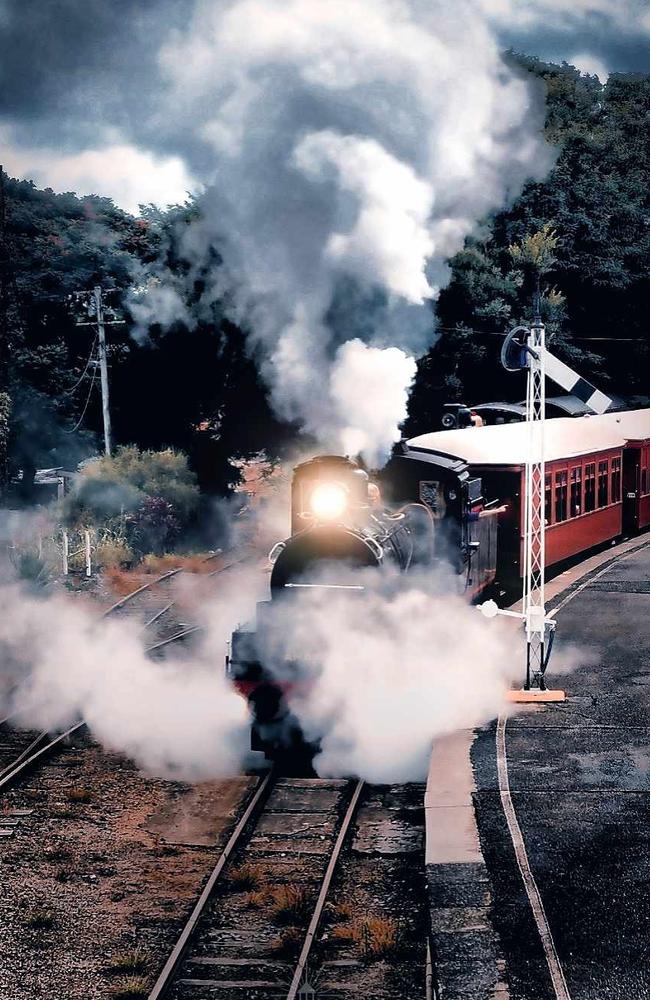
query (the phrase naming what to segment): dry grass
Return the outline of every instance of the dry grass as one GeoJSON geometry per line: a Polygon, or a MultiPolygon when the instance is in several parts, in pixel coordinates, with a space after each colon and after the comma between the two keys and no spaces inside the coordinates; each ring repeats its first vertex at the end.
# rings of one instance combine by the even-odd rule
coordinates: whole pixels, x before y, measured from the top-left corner
{"type": "Polygon", "coordinates": [[[312,909],[307,891],[303,886],[289,885],[283,885],[275,888],[272,892],[271,904],[270,908],[272,917],[276,922],[292,924],[302,923],[309,919],[312,909]]]}
{"type": "Polygon", "coordinates": [[[112,987],[109,995],[115,1000],[135,1000],[135,998],[147,997],[149,994],[149,986],[148,981],[145,977],[139,976],[129,976],[120,983],[112,987]]]}
{"type": "Polygon", "coordinates": [[[300,950],[304,941],[305,932],[299,928],[295,927],[287,927],[273,943],[271,947],[271,952],[274,957],[290,959],[296,956],[300,950]]]}
{"type": "Polygon", "coordinates": [[[133,552],[124,542],[116,540],[104,540],[96,546],[93,558],[96,565],[100,568],[106,570],[119,570],[128,565],[133,561],[133,552]]]}
{"type": "Polygon", "coordinates": [[[25,925],[29,928],[35,930],[43,930],[50,929],[55,924],[55,915],[51,910],[43,908],[35,908],[26,915],[25,920],[25,925]]]}
{"type": "Polygon", "coordinates": [[[137,948],[116,953],[111,959],[105,968],[105,973],[113,975],[131,975],[146,972],[148,967],[149,959],[148,955],[143,949],[137,948]]]}
{"type": "Polygon", "coordinates": [[[203,574],[211,572],[217,564],[215,560],[206,561],[208,555],[204,554],[188,555],[167,554],[162,556],[145,555],[138,569],[145,574],[156,576],[180,567],[187,572],[198,574],[203,574]]]}
{"type": "Polygon", "coordinates": [[[66,797],[70,803],[88,803],[92,801],[94,797],[92,790],[83,786],[79,786],[68,789],[66,793],[66,797]]]}
{"type": "Polygon", "coordinates": [[[126,571],[116,567],[109,567],[104,570],[103,576],[106,583],[115,596],[120,597],[125,596],[143,584],[146,580],[145,576],[141,573],[126,571]]]}
{"type": "Polygon", "coordinates": [[[264,870],[262,866],[251,863],[245,863],[232,869],[229,875],[229,884],[234,891],[258,890],[261,886],[263,882],[264,870]]]}
{"type": "Polygon", "coordinates": [[[244,898],[245,904],[256,909],[266,909],[277,924],[301,924],[307,921],[311,915],[312,909],[307,891],[303,886],[289,885],[282,885],[273,887],[266,887],[248,892],[244,898]]]}
{"type": "Polygon", "coordinates": [[[350,903],[340,902],[333,907],[333,916],[340,921],[351,921],[354,916],[354,910],[350,903]]]}
{"type": "Polygon", "coordinates": [[[206,562],[208,554],[184,556],[172,554],[160,556],[148,555],[144,557],[141,563],[129,570],[125,569],[118,565],[105,565],[103,575],[106,584],[116,597],[125,596],[144,584],[151,582],[151,577],[159,576],[169,571],[180,567],[190,574],[201,575],[209,573],[219,567],[219,556],[206,562]]]}
{"type": "Polygon", "coordinates": [[[268,887],[247,892],[244,897],[243,900],[245,906],[255,909],[262,909],[269,906],[272,896],[272,892],[268,887]]]}
{"type": "Polygon", "coordinates": [[[376,916],[366,916],[353,919],[334,927],[331,933],[332,938],[355,944],[363,957],[367,959],[387,957],[401,951],[402,937],[399,922],[392,918],[376,916]]]}

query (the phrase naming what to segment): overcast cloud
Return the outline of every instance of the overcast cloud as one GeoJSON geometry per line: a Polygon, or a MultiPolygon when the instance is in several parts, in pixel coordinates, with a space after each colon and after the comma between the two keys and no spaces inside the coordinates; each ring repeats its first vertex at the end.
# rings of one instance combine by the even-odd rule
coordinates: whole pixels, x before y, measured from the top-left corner
{"type": "MultiPolygon", "coordinates": [[[[139,201],[174,202],[210,167],[204,148],[190,138],[182,151],[185,167],[167,158],[180,154],[157,103],[161,84],[160,50],[188,23],[196,6],[194,0],[28,0],[0,0],[0,142],[1,158],[15,174],[35,176],[39,183],[49,183],[59,190],[86,185],[88,192],[110,193],[129,210],[139,201]],[[77,160],[74,154],[107,152],[109,164],[118,148],[128,147],[120,169],[106,169],[101,154],[77,160]],[[138,150],[156,159],[138,162],[138,150]]],[[[496,26],[502,45],[555,60],[565,59],[601,76],[613,71],[650,71],[650,0],[478,0],[473,3],[496,26]]],[[[223,6],[223,0],[214,0],[215,10],[223,6]]]]}

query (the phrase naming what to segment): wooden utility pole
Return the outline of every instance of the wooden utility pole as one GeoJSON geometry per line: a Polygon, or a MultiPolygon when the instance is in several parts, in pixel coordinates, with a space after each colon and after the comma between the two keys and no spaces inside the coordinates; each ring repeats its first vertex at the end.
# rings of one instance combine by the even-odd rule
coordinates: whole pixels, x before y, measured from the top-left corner
{"type": "MultiPolygon", "coordinates": [[[[88,321],[78,321],[76,326],[95,326],[97,331],[98,354],[100,373],[105,454],[110,456],[112,452],[112,437],[109,398],[109,386],[107,356],[106,334],[105,330],[106,326],[124,325],[124,320],[112,319],[106,320],[104,312],[103,293],[101,286],[97,285],[91,291],[75,292],[77,300],[82,300],[88,313],[95,318],[88,321]]],[[[114,312],[109,307],[109,316],[114,312]]]]}
{"type": "Polygon", "coordinates": [[[100,286],[95,286],[93,290],[98,336],[98,348],[100,372],[105,452],[109,457],[112,453],[111,424],[109,402],[109,388],[106,343],[104,318],[103,311],[102,290],[100,286]]]}

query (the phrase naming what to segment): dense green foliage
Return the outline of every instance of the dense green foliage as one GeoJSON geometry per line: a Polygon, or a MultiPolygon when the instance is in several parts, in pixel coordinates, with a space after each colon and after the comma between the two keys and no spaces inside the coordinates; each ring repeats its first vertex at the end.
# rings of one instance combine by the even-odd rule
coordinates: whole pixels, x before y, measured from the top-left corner
{"type": "Polygon", "coordinates": [[[212,314],[190,329],[179,322],[166,332],[155,326],[139,341],[132,336],[131,316],[123,307],[123,295],[139,280],[144,265],[163,256],[171,268],[183,267],[174,250],[180,228],[194,210],[191,204],[162,213],[146,208],[138,220],[116,208],[110,200],[37,190],[31,183],[6,180],[7,242],[10,259],[7,280],[8,370],[1,373],[12,402],[9,441],[9,475],[23,469],[21,489],[28,500],[36,467],[74,466],[83,458],[96,452],[101,439],[101,403],[96,368],[86,367],[95,334],[93,326],[76,324],[90,320],[82,301],[73,296],[102,284],[109,319],[124,318],[125,324],[108,326],[112,425],[116,442],[152,449],[177,448],[187,452],[203,489],[222,493],[239,475],[228,459],[255,453],[277,433],[254,367],[245,352],[243,333],[223,319],[217,303],[212,314]]]}
{"type": "Polygon", "coordinates": [[[484,238],[470,240],[451,263],[452,281],[442,293],[437,307],[442,336],[420,365],[410,407],[407,431],[426,430],[437,423],[442,403],[453,400],[480,401],[521,398],[524,389],[519,378],[502,372],[498,362],[502,331],[530,317],[534,280],[525,258],[510,250],[546,228],[558,237],[549,265],[544,267],[542,311],[554,343],[554,349],[598,385],[621,395],[649,394],[650,335],[647,328],[646,304],[650,295],[650,76],[612,75],[603,89],[595,77],[582,76],[572,67],[550,65],[519,56],[519,61],[544,78],[548,90],[546,136],[559,149],[556,164],[544,182],[529,184],[512,208],[495,216],[484,238]]]}

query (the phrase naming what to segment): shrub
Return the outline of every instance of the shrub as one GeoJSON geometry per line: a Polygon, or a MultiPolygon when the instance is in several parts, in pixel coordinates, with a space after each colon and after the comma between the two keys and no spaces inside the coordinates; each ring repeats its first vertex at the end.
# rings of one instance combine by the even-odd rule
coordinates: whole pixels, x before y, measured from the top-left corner
{"type": "Polygon", "coordinates": [[[46,587],[50,581],[50,570],[45,561],[36,554],[28,551],[22,552],[14,553],[11,560],[18,578],[25,583],[35,588],[46,587]]]}
{"type": "Polygon", "coordinates": [[[74,496],[77,506],[87,507],[91,513],[97,513],[103,518],[135,510],[146,496],[158,496],[171,503],[182,521],[188,520],[198,505],[199,493],[194,474],[189,468],[186,456],[171,449],[160,451],[140,451],[136,446],[120,447],[114,456],[104,456],[87,463],[79,478],[74,496]]]}
{"type": "Polygon", "coordinates": [[[200,497],[194,474],[189,468],[186,456],[170,449],[159,451],[141,451],[135,446],[119,448],[114,456],[105,456],[88,462],[78,478],[75,490],[63,501],[62,516],[67,525],[93,525],[111,533],[114,541],[118,539],[128,548],[133,544],[138,551],[163,551],[165,546],[173,544],[182,528],[186,526],[197,509],[200,497]]]}

